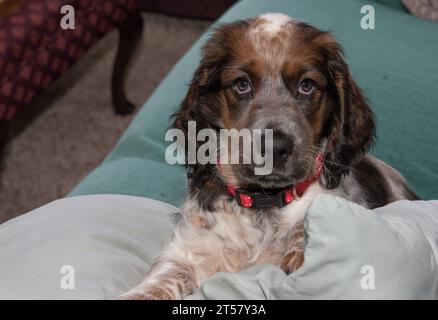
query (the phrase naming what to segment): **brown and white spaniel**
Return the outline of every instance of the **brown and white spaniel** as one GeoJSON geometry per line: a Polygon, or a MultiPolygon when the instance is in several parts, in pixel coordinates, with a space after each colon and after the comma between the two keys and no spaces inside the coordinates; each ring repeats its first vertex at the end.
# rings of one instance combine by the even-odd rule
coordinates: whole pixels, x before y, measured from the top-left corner
{"type": "Polygon", "coordinates": [[[255,264],[269,263],[279,266],[288,274],[300,267],[303,262],[303,218],[308,207],[318,193],[325,192],[340,196],[369,208],[379,207],[400,199],[418,199],[396,170],[366,153],[373,144],[375,125],[372,111],[361,91],[350,74],[340,46],[330,34],[281,14],[265,14],[259,17],[221,26],[213,34],[203,48],[202,59],[194,75],[189,91],[175,117],[174,127],[187,132],[188,121],[196,121],[197,129],[273,129],[274,165],[270,175],[254,175],[254,166],[246,164],[203,165],[199,164],[188,165],[188,195],[176,225],[174,238],[164,252],[155,262],[144,280],[132,290],[120,297],[123,299],[180,299],[192,293],[209,277],[218,271],[235,272],[255,264]],[[283,202],[288,197],[287,203],[263,206],[267,200],[263,194],[283,202]],[[242,203],[235,194],[249,196],[250,202],[242,203]],[[297,186],[302,185],[304,180],[308,182],[297,196],[297,186]],[[314,179],[310,181],[319,165],[322,169],[314,179]],[[254,206],[252,200],[261,202],[262,206],[254,206]],[[227,186],[238,186],[231,191],[227,186]]]}

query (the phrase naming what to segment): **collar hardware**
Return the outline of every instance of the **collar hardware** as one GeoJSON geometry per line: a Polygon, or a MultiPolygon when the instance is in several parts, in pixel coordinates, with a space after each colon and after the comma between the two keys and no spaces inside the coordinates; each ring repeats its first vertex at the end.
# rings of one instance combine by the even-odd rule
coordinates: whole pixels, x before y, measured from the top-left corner
{"type": "Polygon", "coordinates": [[[232,186],[227,186],[228,193],[230,193],[240,206],[247,208],[258,209],[263,209],[270,208],[274,207],[281,208],[287,205],[292,202],[295,198],[292,186],[280,191],[265,193],[267,192],[258,191],[254,192],[232,186]]]}
{"type": "Polygon", "coordinates": [[[280,208],[284,207],[295,200],[299,200],[310,186],[319,179],[322,172],[323,164],[323,156],[319,153],[316,158],[316,168],[312,175],[307,178],[306,180],[295,185],[287,187],[283,189],[276,189],[268,191],[263,190],[261,191],[251,191],[232,185],[225,185],[228,192],[236,201],[242,207],[254,209],[266,209],[275,207],[280,208]]]}

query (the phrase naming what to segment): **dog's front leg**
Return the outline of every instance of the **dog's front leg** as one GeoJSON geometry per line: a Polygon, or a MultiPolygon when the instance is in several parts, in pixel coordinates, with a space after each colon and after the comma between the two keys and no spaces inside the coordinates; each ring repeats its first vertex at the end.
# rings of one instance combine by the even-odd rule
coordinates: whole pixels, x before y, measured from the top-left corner
{"type": "Polygon", "coordinates": [[[304,262],[304,225],[302,220],[295,225],[291,231],[289,238],[287,242],[287,247],[286,251],[281,260],[280,265],[281,269],[288,274],[292,273],[301,267],[304,262]]]}
{"type": "Polygon", "coordinates": [[[317,195],[323,191],[317,182],[308,188],[308,189],[301,199],[296,200],[284,209],[283,220],[281,224],[281,232],[284,236],[285,242],[285,250],[280,261],[280,267],[288,274],[293,272],[300,268],[304,262],[304,221],[305,215],[312,202],[317,195]]]}
{"type": "Polygon", "coordinates": [[[180,299],[192,293],[196,287],[195,283],[196,283],[193,265],[186,261],[182,261],[169,257],[161,256],[154,264],[144,280],[134,288],[119,297],[118,299],[127,300],[165,300],[180,299]]]}
{"type": "Polygon", "coordinates": [[[219,270],[217,259],[219,252],[208,245],[208,236],[203,236],[196,227],[185,226],[183,231],[177,231],[174,238],[165,252],[155,262],[152,266],[145,279],[137,286],[121,296],[117,299],[130,300],[161,300],[182,299],[188,295],[192,294],[197,287],[206,279],[211,275],[219,270]]]}

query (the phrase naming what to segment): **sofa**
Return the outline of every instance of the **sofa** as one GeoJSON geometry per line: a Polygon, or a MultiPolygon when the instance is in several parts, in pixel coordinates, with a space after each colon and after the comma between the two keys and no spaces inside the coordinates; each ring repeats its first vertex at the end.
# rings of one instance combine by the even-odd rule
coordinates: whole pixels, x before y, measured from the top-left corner
{"type": "MultiPolygon", "coordinates": [[[[307,0],[244,0],[238,2],[217,21],[215,25],[255,16],[267,12],[283,12],[325,30],[330,30],[343,46],[353,75],[369,99],[377,118],[377,142],[372,153],[396,168],[405,176],[409,184],[424,201],[416,203],[400,202],[373,212],[335,197],[324,196],[315,201],[306,219],[307,241],[305,259],[311,261],[298,273],[287,276],[272,266],[263,266],[236,274],[219,274],[211,279],[192,297],[197,299],[250,298],[254,299],[367,298],[438,299],[438,267],[438,202],[429,200],[438,198],[438,99],[436,95],[438,67],[436,56],[438,49],[438,24],[417,18],[409,14],[397,0],[335,0],[329,1],[307,0]],[[381,291],[355,288],[360,282],[352,273],[351,266],[369,265],[378,266],[381,291]],[[372,3],[376,13],[376,30],[364,30],[360,27],[361,7],[372,3]],[[327,241],[321,244],[314,234],[325,234],[327,241]],[[370,224],[356,224],[359,219],[370,224]],[[331,253],[330,257],[315,252],[331,253]]],[[[172,115],[185,95],[194,70],[199,60],[200,49],[206,38],[205,33],[174,67],[148,100],[105,160],[71,191],[67,197],[0,226],[0,241],[19,241],[0,253],[0,259],[8,262],[0,267],[0,298],[112,299],[139,282],[150,266],[154,258],[171,238],[171,224],[166,214],[176,211],[185,195],[186,175],[184,167],[165,164],[164,156],[166,145],[164,137],[172,115]],[[59,290],[59,266],[77,264],[78,290],[59,290]],[[34,278],[32,287],[26,291],[26,282],[34,278]]]]}
{"type": "MultiPolygon", "coordinates": [[[[282,11],[325,30],[330,30],[343,46],[353,75],[369,99],[377,118],[377,142],[372,153],[399,170],[422,199],[438,198],[438,142],[438,122],[436,88],[438,37],[437,24],[411,16],[398,1],[373,1],[376,13],[376,30],[364,30],[360,28],[361,8],[366,2],[355,0],[347,3],[339,0],[327,2],[314,0],[296,1],[277,0],[267,4],[256,0],[252,6],[246,1],[240,2],[219,20],[218,24],[257,15],[267,11],[282,11]]],[[[194,69],[199,59],[200,48],[207,35],[203,36],[172,70],[146,103],[105,161],[76,187],[69,196],[104,193],[144,196],[178,205],[185,194],[185,173],[182,167],[168,166],[164,161],[165,144],[163,137],[169,125],[169,118],[184,97],[194,69]]]]}

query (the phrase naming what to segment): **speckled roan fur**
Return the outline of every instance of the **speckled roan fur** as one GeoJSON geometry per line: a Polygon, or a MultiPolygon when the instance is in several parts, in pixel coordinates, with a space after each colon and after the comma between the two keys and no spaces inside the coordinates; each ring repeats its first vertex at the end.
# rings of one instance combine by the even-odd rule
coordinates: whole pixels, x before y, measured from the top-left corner
{"type": "Polygon", "coordinates": [[[384,163],[366,154],[373,142],[375,128],[373,114],[360,90],[353,80],[343,57],[341,48],[331,35],[281,14],[267,14],[260,17],[222,26],[216,30],[204,47],[202,58],[187,95],[175,117],[173,127],[187,131],[187,121],[196,121],[198,131],[204,128],[219,129],[268,127],[274,124],[274,128],[290,133],[295,143],[293,154],[268,177],[253,177],[250,168],[240,165],[188,165],[188,196],[177,219],[174,238],[162,255],[158,258],[145,278],[139,285],[120,297],[122,299],[180,299],[190,294],[209,277],[219,271],[236,272],[255,264],[272,263],[290,274],[304,263],[303,246],[303,219],[310,204],[318,193],[329,192],[373,209],[399,199],[417,199],[399,173],[384,163]],[[321,152],[325,159],[322,177],[308,189],[301,198],[282,208],[258,210],[241,208],[225,191],[224,184],[232,184],[247,188],[255,187],[264,188],[284,187],[301,181],[314,171],[314,156],[321,152]],[[238,97],[233,90],[233,81],[244,75],[250,77],[253,88],[251,95],[238,97]],[[316,88],[312,95],[302,97],[295,88],[304,75],[314,81],[316,88]]]}

